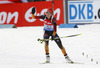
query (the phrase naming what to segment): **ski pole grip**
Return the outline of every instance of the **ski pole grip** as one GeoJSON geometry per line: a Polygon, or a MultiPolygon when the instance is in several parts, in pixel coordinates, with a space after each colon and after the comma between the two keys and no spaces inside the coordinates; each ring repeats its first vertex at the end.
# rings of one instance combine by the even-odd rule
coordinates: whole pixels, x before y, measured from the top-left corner
{"type": "Polygon", "coordinates": [[[40,41],[40,39],[37,39],[37,41],[40,41]]]}

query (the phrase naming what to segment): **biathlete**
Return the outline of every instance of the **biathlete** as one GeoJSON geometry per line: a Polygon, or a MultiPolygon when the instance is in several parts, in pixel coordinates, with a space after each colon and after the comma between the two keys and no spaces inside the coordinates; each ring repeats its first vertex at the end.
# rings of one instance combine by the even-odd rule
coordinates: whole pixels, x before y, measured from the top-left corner
{"type": "MultiPolygon", "coordinates": [[[[53,12],[52,8],[48,9],[46,13],[44,14],[46,15],[36,16],[33,14],[37,11],[36,10],[34,6],[32,9],[32,18],[39,19],[43,19],[44,21],[44,34],[43,38],[45,39],[49,39],[50,35],[51,37],[51,39],[55,41],[58,46],[61,50],[65,58],[68,63],[73,63],[73,62],[69,57],[67,54],[65,49],[63,45],[62,44],[61,40],[59,39],[53,39],[59,37],[57,33],[56,34],[57,30],[57,26],[56,19],[51,17],[53,16],[53,12]]],[[[50,61],[49,46],[48,48],[49,44],[49,41],[45,41],[45,49],[46,59],[46,63],[49,63],[50,61]]]]}

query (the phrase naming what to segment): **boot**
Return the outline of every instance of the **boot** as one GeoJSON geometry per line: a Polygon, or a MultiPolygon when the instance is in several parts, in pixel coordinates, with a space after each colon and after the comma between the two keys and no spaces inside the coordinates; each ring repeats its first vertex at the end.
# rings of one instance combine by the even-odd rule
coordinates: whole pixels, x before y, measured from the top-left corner
{"type": "Polygon", "coordinates": [[[50,63],[50,56],[48,55],[46,55],[46,63],[50,63]]]}
{"type": "Polygon", "coordinates": [[[73,62],[69,57],[67,54],[65,57],[65,60],[69,63],[73,63],[73,62]]]}

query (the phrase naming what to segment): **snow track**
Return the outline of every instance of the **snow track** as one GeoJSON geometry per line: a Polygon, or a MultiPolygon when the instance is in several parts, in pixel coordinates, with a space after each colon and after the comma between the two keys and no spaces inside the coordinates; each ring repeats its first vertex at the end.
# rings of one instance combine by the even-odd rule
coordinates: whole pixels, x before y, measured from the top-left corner
{"type": "Polygon", "coordinates": [[[66,50],[71,59],[76,62],[85,63],[83,64],[68,64],[62,63],[66,61],[65,60],[60,50],[57,45],[56,45],[54,41],[50,41],[49,47],[50,49],[51,62],[53,62],[53,64],[48,64],[42,65],[38,63],[45,61],[45,58],[44,45],[39,43],[37,40],[39,38],[43,38],[43,27],[20,27],[16,29],[0,29],[0,68],[66,68],[64,67],[71,68],[99,68],[100,66],[100,24],[92,24],[90,25],[79,25],[79,28],[64,28],[58,28],[58,34],[59,36],[63,36],[75,34],[82,33],[82,35],[75,37],[71,38],[67,38],[61,39],[66,50]],[[83,57],[82,53],[83,51],[85,55],[83,57]],[[91,58],[93,58],[93,60],[91,63],[91,58]],[[96,64],[96,61],[98,61],[98,64],[96,64]],[[88,57],[85,56],[89,55],[88,56],[88,57]]]}

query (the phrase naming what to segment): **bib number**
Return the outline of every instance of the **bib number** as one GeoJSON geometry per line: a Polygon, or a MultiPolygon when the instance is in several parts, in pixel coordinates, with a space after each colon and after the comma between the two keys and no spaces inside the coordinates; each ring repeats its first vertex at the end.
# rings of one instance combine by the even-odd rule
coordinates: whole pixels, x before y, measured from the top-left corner
{"type": "Polygon", "coordinates": [[[53,29],[53,26],[47,25],[43,26],[47,29],[53,29]]]}

